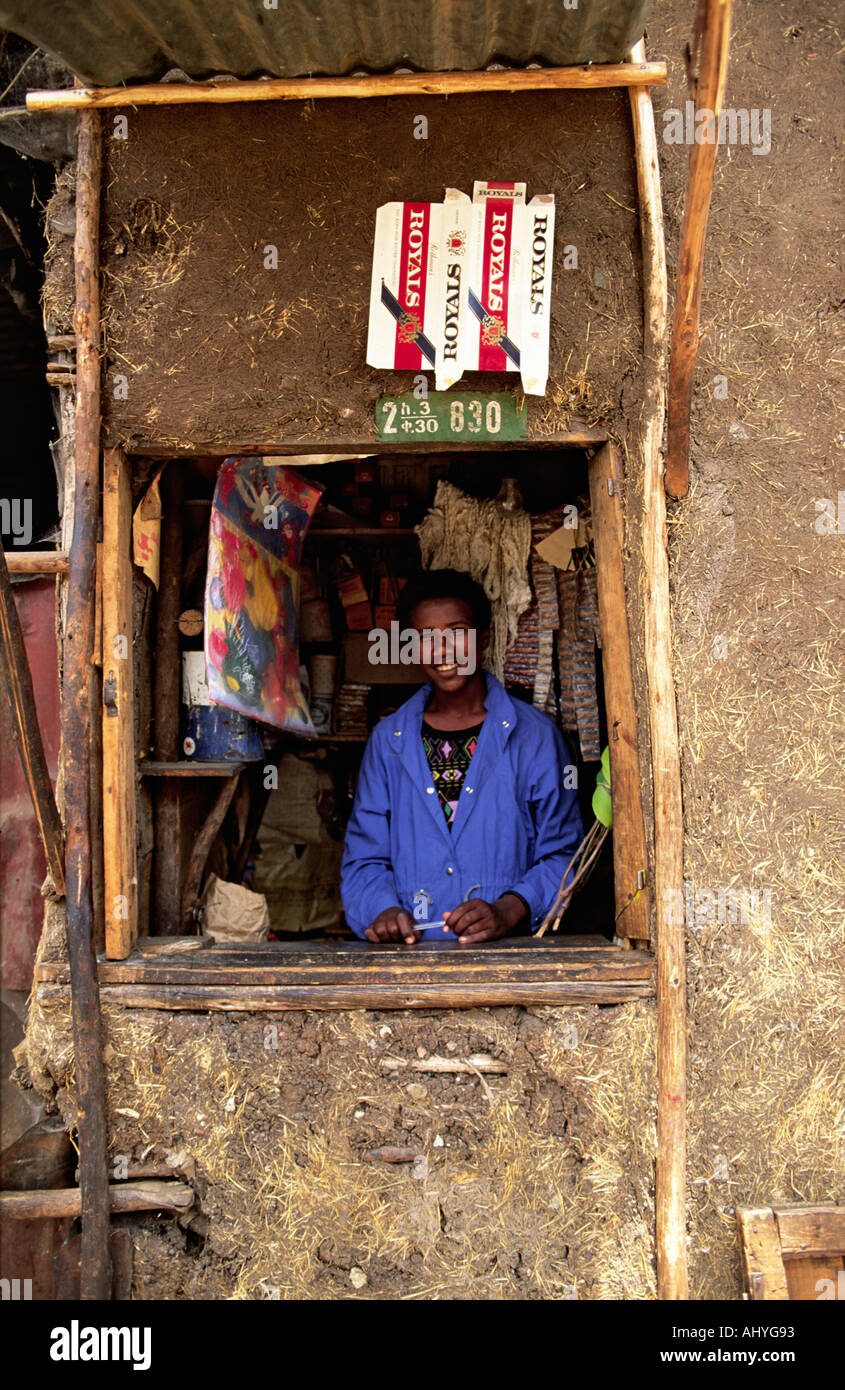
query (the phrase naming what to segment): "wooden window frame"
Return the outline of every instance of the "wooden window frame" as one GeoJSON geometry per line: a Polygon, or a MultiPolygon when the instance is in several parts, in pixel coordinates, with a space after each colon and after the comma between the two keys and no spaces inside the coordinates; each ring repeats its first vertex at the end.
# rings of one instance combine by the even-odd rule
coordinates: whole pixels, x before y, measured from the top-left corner
{"type": "MultiPolygon", "coordinates": [[[[297,943],[235,949],[228,945],[190,953],[190,938],[149,937],[138,952],[138,902],[135,839],[135,801],[138,766],[134,754],[134,693],[132,663],[132,520],[130,463],[122,449],[108,449],[104,457],[101,635],[105,696],[102,714],[103,855],[105,870],[105,958],[99,965],[104,995],[127,1005],[208,1008],[460,1007],[475,1004],[619,1002],[652,991],[650,958],[622,950],[600,937],[526,939],[470,952],[454,946],[442,960],[421,953],[412,964],[401,948],[372,949],[367,943],[297,943]]],[[[606,715],[615,801],[613,834],[616,934],[626,946],[650,943],[645,826],[641,801],[636,712],[624,580],[621,456],[615,444],[606,441],[588,460],[588,474],[596,552],[606,715]]],[[[228,772],[200,838],[214,837],[233,794],[241,768],[217,768],[218,777],[228,772]]],[[[197,895],[200,878],[189,870],[181,899],[197,895]]],[[[61,972],[52,971],[41,983],[61,988],[61,972]]]]}

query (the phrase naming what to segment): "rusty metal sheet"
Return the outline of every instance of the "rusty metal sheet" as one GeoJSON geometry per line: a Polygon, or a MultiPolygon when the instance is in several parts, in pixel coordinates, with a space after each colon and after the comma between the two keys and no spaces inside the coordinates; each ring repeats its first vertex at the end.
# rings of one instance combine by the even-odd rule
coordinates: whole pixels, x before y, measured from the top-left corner
{"type": "Polygon", "coordinates": [[[537,62],[554,65],[621,61],[642,34],[652,0],[581,0],[572,8],[563,0],[417,0],[410,6],[403,0],[206,0],[199,6],[189,0],[79,0],[0,0],[0,24],[54,54],[87,83],[106,85],[153,80],[176,68],[197,79],[223,72],[243,79],[264,74],[283,77],[414,68],[420,70],[477,70],[495,61],[516,65],[537,62]]]}

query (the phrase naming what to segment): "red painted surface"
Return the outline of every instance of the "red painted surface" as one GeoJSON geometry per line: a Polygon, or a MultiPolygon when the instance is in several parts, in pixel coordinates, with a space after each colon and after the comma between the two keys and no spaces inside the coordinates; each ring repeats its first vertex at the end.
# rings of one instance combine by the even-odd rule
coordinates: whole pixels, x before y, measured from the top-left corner
{"type": "MultiPolygon", "coordinates": [[[[11,715],[4,681],[0,683],[0,985],[6,989],[27,990],[31,987],[34,959],[43,921],[43,901],[40,890],[46,875],[46,864],[30,796],[12,733],[11,715]]],[[[55,783],[60,734],[60,715],[55,627],[55,579],[41,579],[13,585],[31,671],[39,724],[50,775],[55,783]]]]}

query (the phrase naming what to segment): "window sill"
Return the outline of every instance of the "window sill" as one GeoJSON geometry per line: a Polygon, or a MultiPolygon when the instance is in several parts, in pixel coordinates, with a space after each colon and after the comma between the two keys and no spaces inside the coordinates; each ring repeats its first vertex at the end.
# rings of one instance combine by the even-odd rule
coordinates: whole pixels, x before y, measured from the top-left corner
{"type": "MultiPolygon", "coordinates": [[[[100,992],[103,1005],[195,1011],[265,1011],[299,1009],[437,1009],[521,1005],[614,1004],[654,995],[653,960],[647,953],[620,949],[599,936],[580,936],[548,941],[523,938],[470,949],[424,942],[411,949],[396,945],[372,946],[363,941],[268,943],[251,946],[215,945],[183,955],[143,955],[136,951],[123,961],[98,960],[100,992]]],[[[36,972],[36,998],[58,1003],[70,984],[67,964],[43,963],[36,972]]]]}

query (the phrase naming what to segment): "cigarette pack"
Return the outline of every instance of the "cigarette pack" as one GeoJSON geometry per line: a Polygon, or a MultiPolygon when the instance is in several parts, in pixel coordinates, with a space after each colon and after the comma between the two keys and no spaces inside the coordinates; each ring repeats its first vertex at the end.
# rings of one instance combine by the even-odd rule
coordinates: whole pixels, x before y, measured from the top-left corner
{"type": "Polygon", "coordinates": [[[446,390],[460,380],[465,371],[519,372],[525,394],[544,395],[548,373],[549,323],[555,205],[553,195],[537,195],[526,205],[524,183],[475,182],[472,199],[459,190],[447,189],[443,203],[388,203],[377,210],[371,290],[367,363],[376,368],[435,373],[436,390],[446,390]]]}

